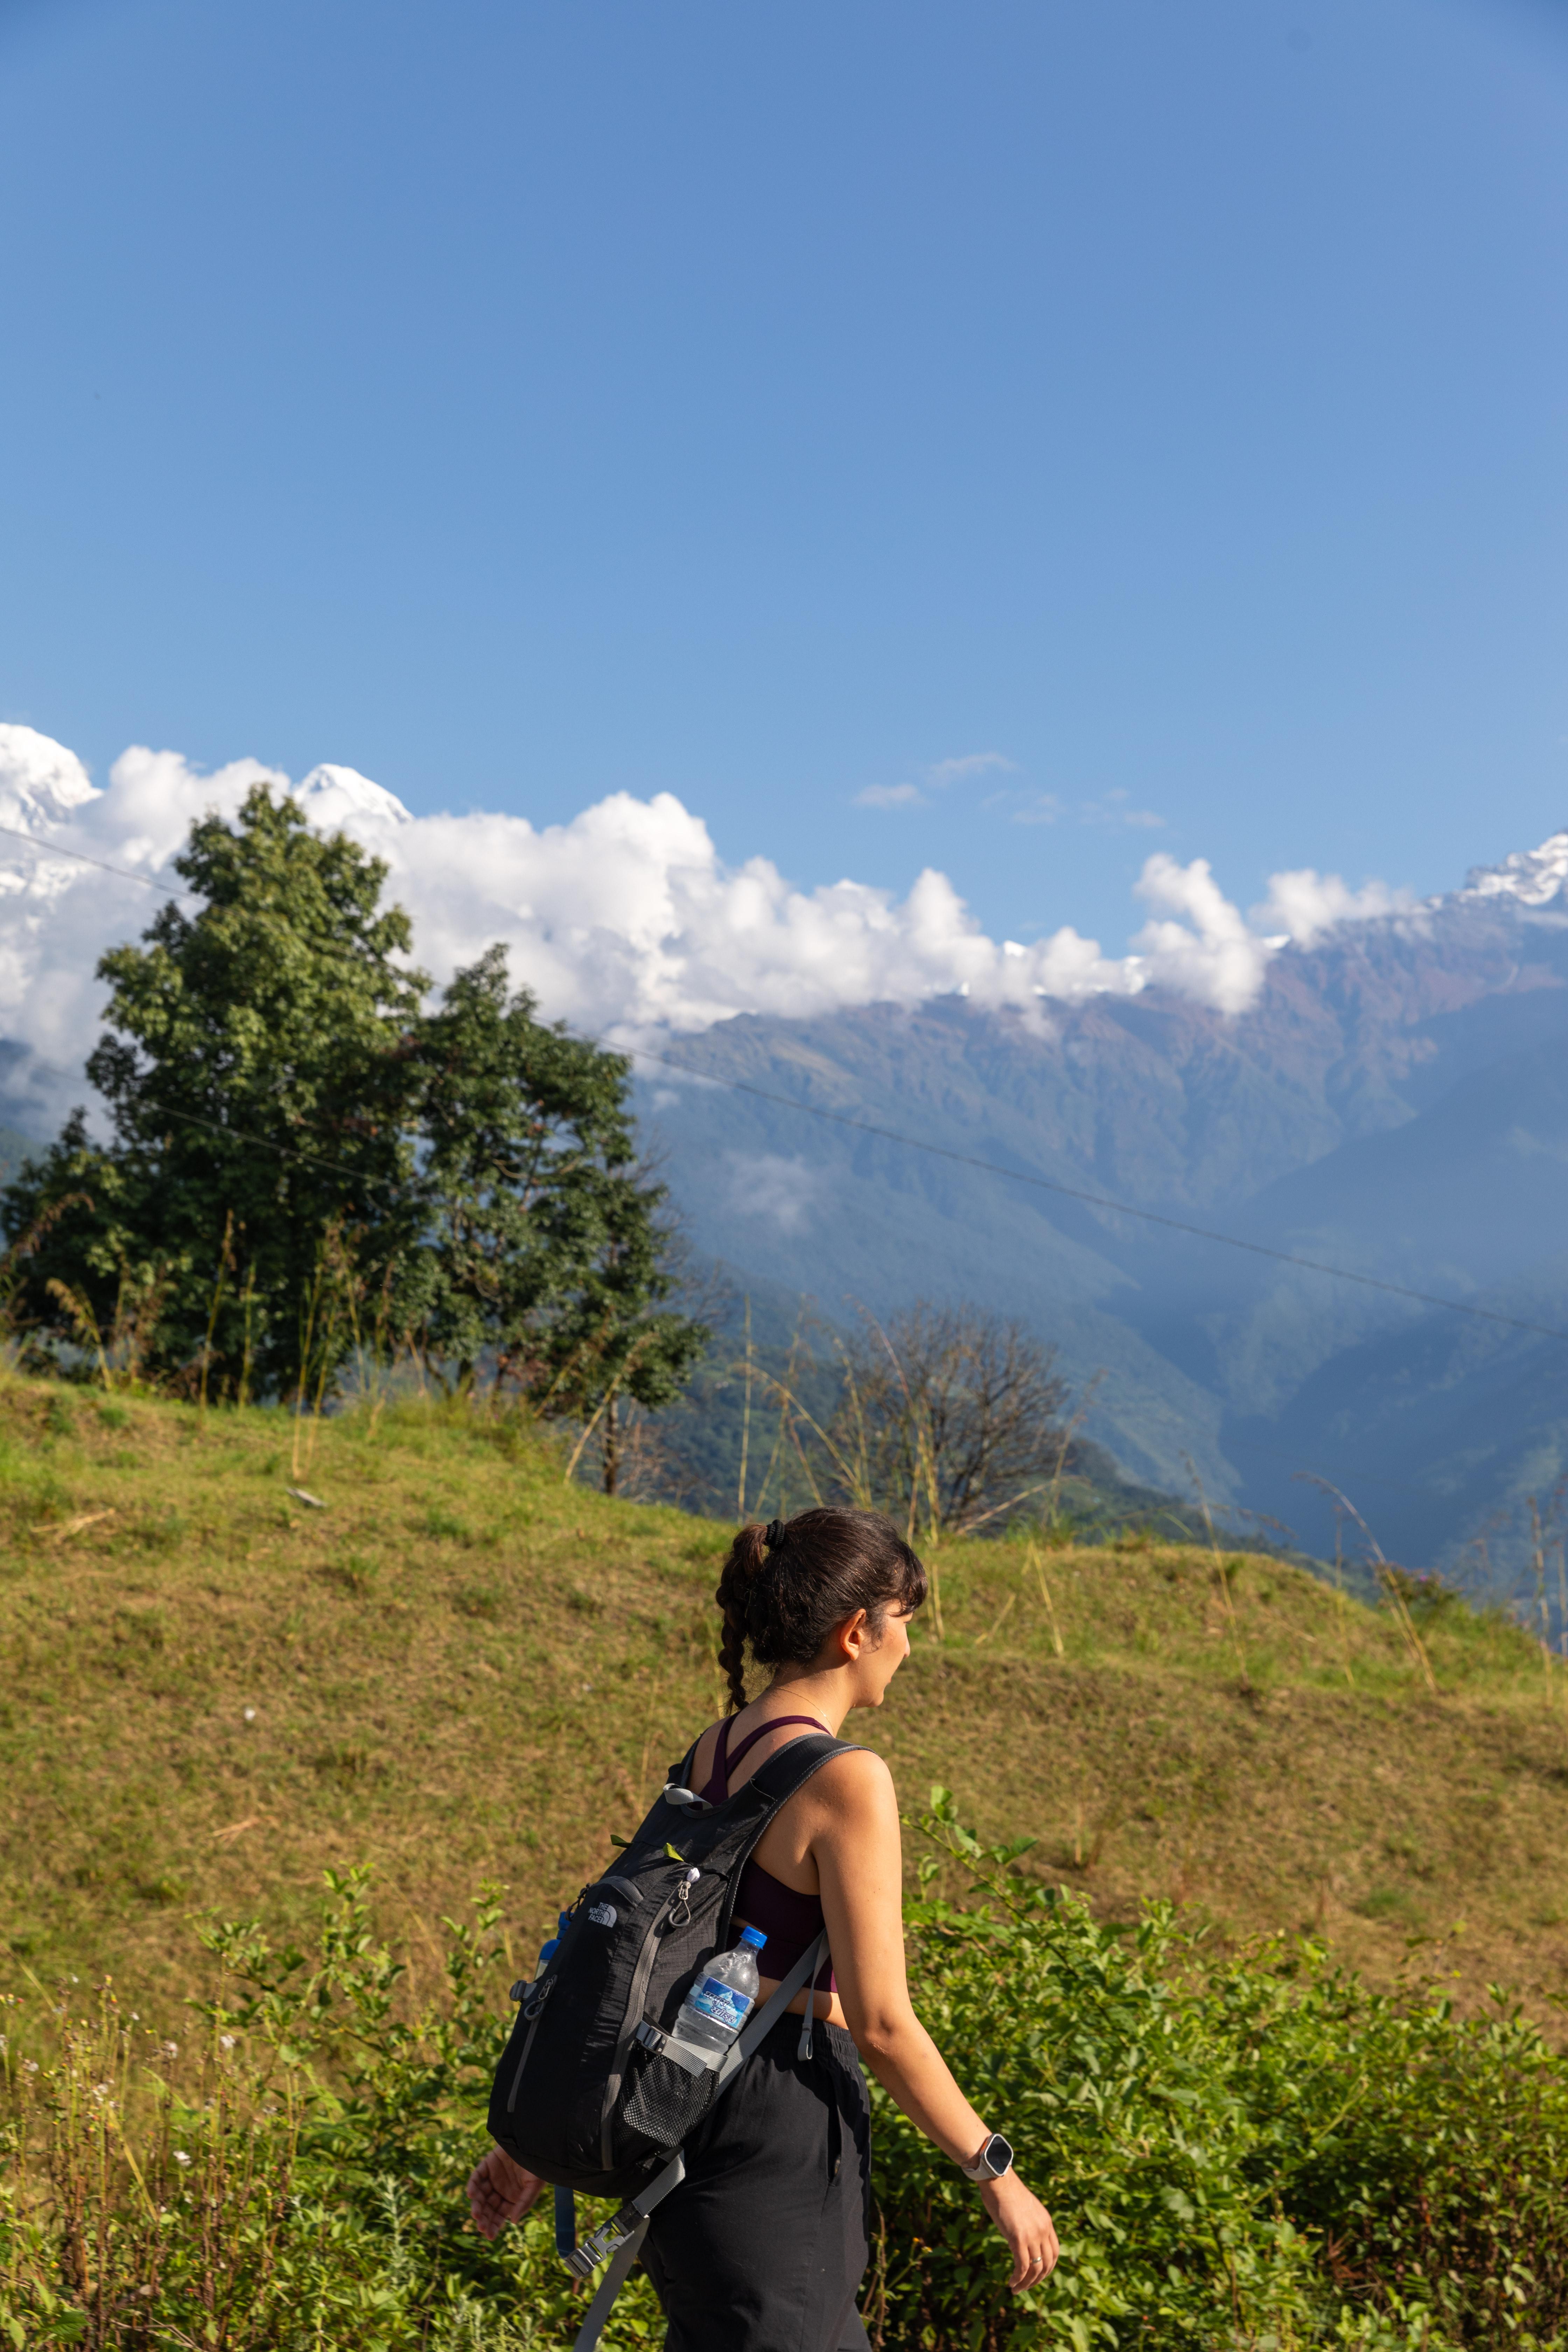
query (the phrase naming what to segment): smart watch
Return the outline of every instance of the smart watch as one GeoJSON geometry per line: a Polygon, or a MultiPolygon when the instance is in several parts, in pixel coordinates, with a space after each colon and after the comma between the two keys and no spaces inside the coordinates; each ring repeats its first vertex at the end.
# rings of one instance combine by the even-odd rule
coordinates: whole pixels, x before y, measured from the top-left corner
{"type": "Polygon", "coordinates": [[[973,2183],[981,2184],[999,2178],[1012,2168],[1014,2151],[1009,2142],[999,2133],[991,2133],[974,2158],[960,2168],[966,2178],[973,2183]]]}

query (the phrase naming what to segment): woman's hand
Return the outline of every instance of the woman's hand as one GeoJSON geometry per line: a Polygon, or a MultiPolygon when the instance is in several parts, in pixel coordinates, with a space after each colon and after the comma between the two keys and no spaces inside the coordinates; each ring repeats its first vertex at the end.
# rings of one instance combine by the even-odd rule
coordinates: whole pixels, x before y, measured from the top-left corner
{"type": "Polygon", "coordinates": [[[980,2194],[988,2212],[1010,2247],[1015,2261],[1007,2284],[1016,2294],[1034,2286],[1049,2275],[1058,2259],[1059,2246],[1050,2214],[1011,2169],[998,2179],[983,2184],[980,2194]]]}
{"type": "Polygon", "coordinates": [[[521,2220],[531,2208],[547,2184],[522,2168],[497,2146],[492,2146],[474,2168],[466,2185],[474,2227],[485,2238],[493,2242],[509,2223],[521,2220]]]}

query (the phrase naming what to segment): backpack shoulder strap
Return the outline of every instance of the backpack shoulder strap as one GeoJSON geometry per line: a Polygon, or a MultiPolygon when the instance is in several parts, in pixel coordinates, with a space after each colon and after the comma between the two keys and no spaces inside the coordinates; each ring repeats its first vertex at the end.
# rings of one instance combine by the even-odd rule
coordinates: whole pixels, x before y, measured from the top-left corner
{"type": "Polygon", "coordinates": [[[797,1791],[824,1764],[839,1755],[860,1751],[858,1743],[844,1742],[824,1733],[807,1734],[786,1744],[763,1764],[743,1785],[743,1790],[758,1790],[770,1800],[770,1809],[775,1808],[797,1791]]]}

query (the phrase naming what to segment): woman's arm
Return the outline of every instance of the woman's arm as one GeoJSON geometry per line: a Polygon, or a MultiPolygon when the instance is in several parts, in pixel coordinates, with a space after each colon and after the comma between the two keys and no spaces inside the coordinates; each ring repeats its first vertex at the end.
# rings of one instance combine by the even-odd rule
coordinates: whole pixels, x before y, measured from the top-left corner
{"type": "MultiPolygon", "coordinates": [[[[852,2036],[869,2070],[911,2122],[955,2163],[973,2162],[993,2128],[1005,2130],[1005,2118],[981,2118],[958,2085],[909,2000],[903,1944],[900,1830],[891,1776],[879,1758],[861,1751],[834,1759],[811,1784],[814,1820],[811,1850],[816,1861],[837,1988],[852,2036]]],[[[1015,2254],[1009,2284],[1016,2291],[1037,2283],[1053,2269],[1059,2250],[1049,2214],[1011,2170],[978,2192],[1015,2254]]]]}

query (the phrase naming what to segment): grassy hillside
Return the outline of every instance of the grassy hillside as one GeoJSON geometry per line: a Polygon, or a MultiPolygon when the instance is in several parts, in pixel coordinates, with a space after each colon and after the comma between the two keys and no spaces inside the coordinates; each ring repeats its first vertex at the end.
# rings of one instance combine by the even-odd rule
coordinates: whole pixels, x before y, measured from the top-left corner
{"type": "MultiPolygon", "coordinates": [[[[0,1390],[0,1978],[110,1969],[124,1994],[157,2013],[196,1979],[188,1914],[205,1906],[302,1923],[327,1863],[373,1862],[384,1931],[433,1972],[439,1923],[488,1874],[502,1880],[513,1956],[531,1960],[542,1927],[640,1813],[670,1760],[720,1706],[710,1595],[728,1530],[672,1510],[614,1504],[563,1483],[560,1461],[510,1421],[414,1404],[324,1424],[303,1483],[326,1508],[291,1499],[290,1425],[277,1412],[214,1413],[7,1379],[0,1390]]],[[[1142,1896],[1172,1894],[1205,1909],[1225,1933],[1310,1927],[1380,1978],[1399,1969],[1411,1938],[1464,1927],[1449,1955],[1470,1989],[1493,1977],[1568,1992],[1568,1687],[1516,1630],[1448,1602],[1416,1606],[1436,1697],[1399,1623],[1278,1562],[1137,1543],[1043,1554],[1045,1583],[1024,1545],[957,1544],[938,1555],[942,1591],[885,1710],[854,1727],[887,1756],[912,1808],[940,1779],[982,1831],[1038,1837],[1031,1865],[1089,1893],[1103,1916],[1130,1917],[1142,1896]]]]}

